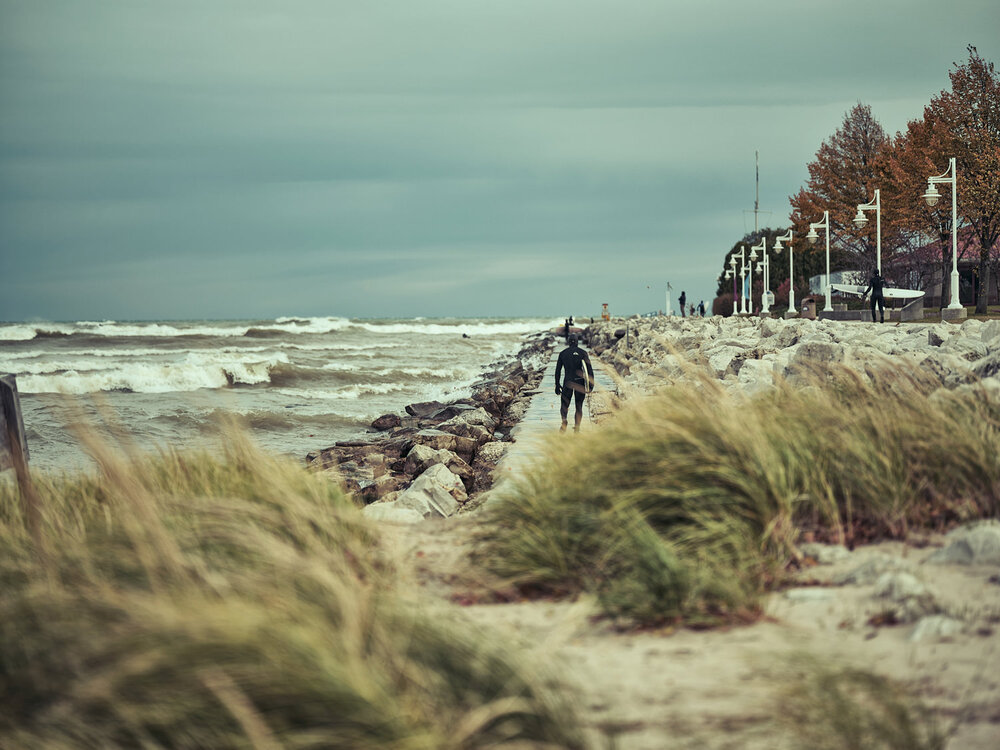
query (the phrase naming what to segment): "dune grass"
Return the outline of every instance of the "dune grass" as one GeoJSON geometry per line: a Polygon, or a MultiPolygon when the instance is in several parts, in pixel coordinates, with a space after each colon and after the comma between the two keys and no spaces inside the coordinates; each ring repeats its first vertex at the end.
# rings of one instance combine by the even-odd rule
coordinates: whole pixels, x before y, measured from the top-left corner
{"type": "Polygon", "coordinates": [[[509,496],[495,505],[481,538],[477,562],[524,591],[554,595],[585,591],[596,593],[607,614],[645,625],[676,621],[696,625],[751,618],[759,613],[761,598],[798,556],[796,545],[806,538],[849,543],[904,536],[911,527],[942,527],[963,519],[997,516],[1000,505],[1000,403],[981,389],[932,393],[936,384],[902,370],[886,369],[863,377],[845,367],[805,373],[753,399],[726,390],[710,378],[695,376],[627,407],[597,430],[568,440],[561,436],[548,445],[545,461],[516,484],[509,496]]]}
{"type": "Polygon", "coordinates": [[[901,685],[887,678],[862,669],[824,664],[808,656],[799,659],[775,696],[774,713],[790,737],[794,747],[804,750],[945,750],[949,733],[942,730],[935,718],[922,704],[901,685]]]}
{"type": "Polygon", "coordinates": [[[13,483],[0,484],[0,748],[390,748],[394,750],[493,747],[583,747],[573,716],[548,683],[502,643],[399,592],[391,559],[381,552],[378,536],[338,488],[290,463],[266,457],[240,438],[230,438],[223,458],[168,452],[155,459],[126,459],[105,446],[91,446],[101,471],[92,477],[36,478],[40,525],[32,534],[13,483]]]}

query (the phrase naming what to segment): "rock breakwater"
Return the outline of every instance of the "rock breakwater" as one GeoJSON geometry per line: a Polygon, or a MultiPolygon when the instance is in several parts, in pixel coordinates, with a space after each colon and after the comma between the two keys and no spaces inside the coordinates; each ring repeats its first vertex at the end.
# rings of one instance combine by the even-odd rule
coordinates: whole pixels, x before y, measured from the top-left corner
{"type": "Polygon", "coordinates": [[[307,454],[307,467],[325,473],[366,504],[365,514],[382,521],[413,522],[429,517],[454,515],[469,499],[492,486],[493,471],[511,439],[511,431],[525,412],[531,393],[540,384],[546,364],[556,343],[555,335],[544,333],[532,337],[511,360],[494,363],[472,387],[470,396],[446,403],[435,401],[408,404],[404,414],[385,414],[372,421],[372,432],[354,440],[336,442],[333,446],[307,454]]]}
{"type": "Polygon", "coordinates": [[[936,322],[888,325],[827,320],[748,318],[714,318],[643,318],[628,320],[629,333],[624,336],[624,321],[601,321],[586,328],[585,339],[593,351],[615,368],[626,384],[643,393],[667,385],[698,371],[718,380],[724,385],[751,393],[772,387],[779,378],[792,379],[813,368],[835,362],[866,376],[886,366],[902,367],[938,379],[942,388],[955,389],[978,383],[1000,397],[1000,321],[967,320],[960,325],[936,322]]]}

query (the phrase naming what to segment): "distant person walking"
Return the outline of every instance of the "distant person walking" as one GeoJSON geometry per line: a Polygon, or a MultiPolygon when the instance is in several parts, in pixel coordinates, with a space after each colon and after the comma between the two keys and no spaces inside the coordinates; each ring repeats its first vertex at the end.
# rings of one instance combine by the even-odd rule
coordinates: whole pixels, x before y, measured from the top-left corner
{"type": "Polygon", "coordinates": [[[570,403],[575,397],[575,418],[574,431],[579,433],[583,412],[583,403],[587,394],[593,389],[594,371],[588,354],[578,346],[577,334],[571,334],[568,339],[569,346],[559,353],[555,374],[555,393],[561,396],[561,405],[560,412],[562,421],[560,431],[566,431],[568,424],[568,412],[570,403]]]}
{"type": "Polygon", "coordinates": [[[682,290],[679,297],[679,301],[681,314],[682,317],[685,317],[686,311],[686,303],[687,301],[686,292],[682,290]]]}
{"type": "Polygon", "coordinates": [[[698,309],[698,313],[700,317],[704,317],[705,315],[705,305],[703,300],[699,302],[698,309]]]}
{"type": "Polygon", "coordinates": [[[872,322],[875,322],[875,316],[876,304],[880,312],[880,323],[884,323],[884,296],[883,291],[886,281],[876,269],[869,281],[868,289],[862,294],[862,300],[871,292],[870,306],[871,312],[872,322]]]}

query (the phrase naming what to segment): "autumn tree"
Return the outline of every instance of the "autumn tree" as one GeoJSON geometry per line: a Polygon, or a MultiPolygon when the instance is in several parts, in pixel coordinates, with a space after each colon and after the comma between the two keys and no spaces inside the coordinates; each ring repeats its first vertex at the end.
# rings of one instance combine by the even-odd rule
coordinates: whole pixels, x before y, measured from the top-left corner
{"type": "MultiPolygon", "coordinates": [[[[950,290],[949,278],[952,261],[951,239],[952,221],[950,190],[942,191],[942,199],[933,207],[928,206],[921,197],[927,186],[927,176],[942,174],[946,170],[949,157],[945,156],[945,145],[926,119],[922,118],[908,123],[906,131],[896,135],[890,147],[888,192],[902,227],[914,233],[919,240],[908,257],[911,276],[923,287],[929,286],[935,273],[942,281],[940,305],[943,309],[950,301],[947,297],[950,290]]],[[[960,213],[958,232],[958,258],[966,257],[969,233],[960,231],[969,224],[960,213]]]]}
{"type": "MultiPolygon", "coordinates": [[[[804,237],[811,222],[821,221],[825,209],[830,211],[831,239],[831,270],[856,269],[867,272],[876,267],[876,222],[872,215],[866,227],[858,229],[852,222],[858,205],[872,201],[875,190],[883,188],[888,181],[889,140],[880,123],[874,118],[870,106],[859,103],[846,113],[843,123],[828,140],[823,142],[813,162],[808,165],[809,177],[806,186],[789,199],[793,210],[791,217],[796,237],[804,237]]],[[[882,256],[883,264],[906,245],[905,238],[892,214],[893,208],[883,195],[882,204],[882,256]]],[[[798,245],[804,264],[818,273],[825,273],[825,244],[812,246],[798,245]]]]}
{"type": "Polygon", "coordinates": [[[924,176],[943,172],[949,157],[956,158],[958,177],[958,213],[971,227],[979,244],[979,290],[976,302],[976,314],[987,314],[992,260],[1000,254],[997,244],[1000,233],[1000,81],[993,63],[982,59],[974,46],[969,45],[969,60],[963,65],[956,64],[950,73],[951,89],[941,91],[925,109],[923,121],[928,131],[929,146],[925,156],[934,163],[924,176]]]}

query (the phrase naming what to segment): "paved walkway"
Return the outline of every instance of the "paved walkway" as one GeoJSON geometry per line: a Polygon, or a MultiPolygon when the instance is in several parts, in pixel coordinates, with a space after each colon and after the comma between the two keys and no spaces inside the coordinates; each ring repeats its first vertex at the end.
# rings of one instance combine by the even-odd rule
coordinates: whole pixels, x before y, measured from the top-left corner
{"type": "MultiPolygon", "coordinates": [[[[535,391],[524,417],[512,432],[514,440],[498,464],[495,473],[494,487],[490,492],[486,504],[503,494],[505,483],[508,477],[521,475],[528,466],[542,455],[541,447],[545,439],[557,433],[561,422],[560,413],[560,397],[554,393],[554,373],[559,352],[564,347],[557,345],[548,363],[539,389],[535,391]]],[[[605,370],[607,366],[592,355],[591,360],[595,373],[595,393],[617,391],[614,382],[605,370]]],[[[591,397],[584,404],[584,414],[581,431],[595,429],[594,415],[590,413],[591,397]]],[[[571,403],[568,418],[569,424],[566,437],[571,440],[575,405],[571,403]]]]}

